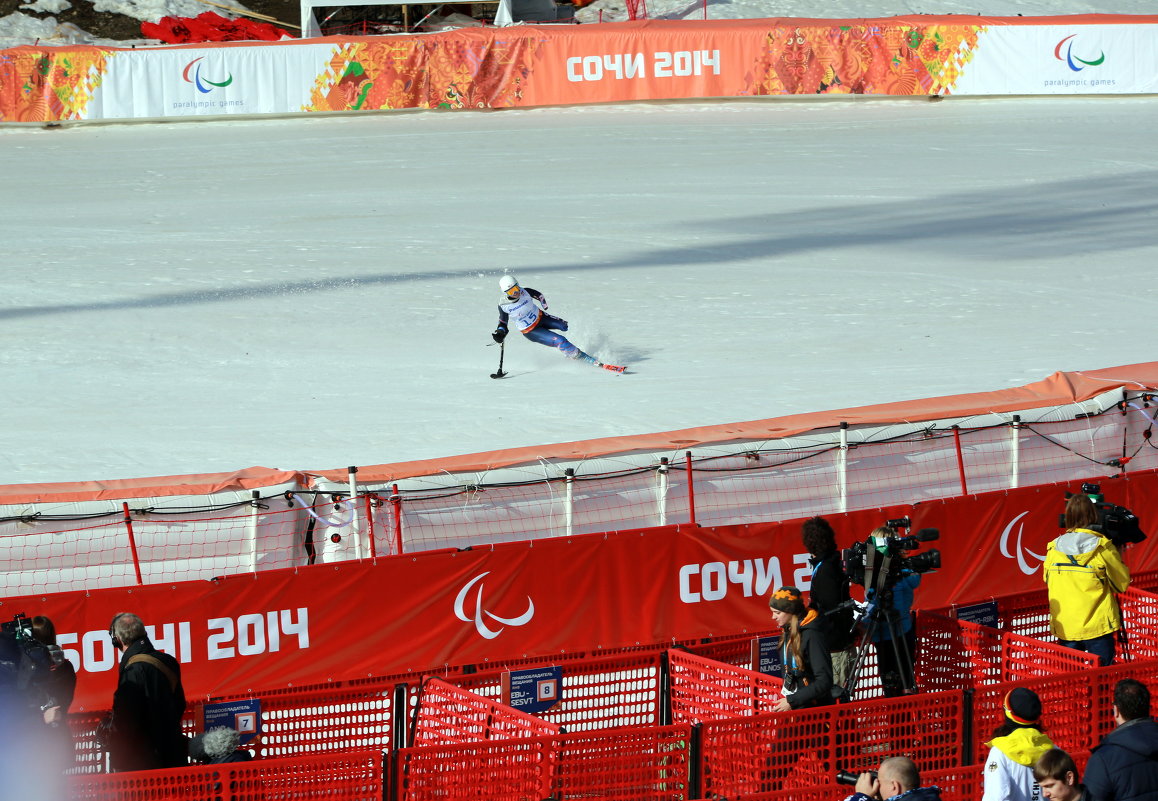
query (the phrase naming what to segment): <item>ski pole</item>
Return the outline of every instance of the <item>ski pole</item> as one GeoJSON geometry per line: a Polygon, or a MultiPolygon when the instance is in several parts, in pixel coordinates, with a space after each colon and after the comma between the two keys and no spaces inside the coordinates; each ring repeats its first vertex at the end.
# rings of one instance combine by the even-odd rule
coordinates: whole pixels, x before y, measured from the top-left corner
{"type": "Polygon", "coordinates": [[[490,374],[491,379],[499,379],[504,377],[508,374],[503,371],[503,362],[505,354],[505,340],[500,343],[500,358],[497,372],[490,374]]]}

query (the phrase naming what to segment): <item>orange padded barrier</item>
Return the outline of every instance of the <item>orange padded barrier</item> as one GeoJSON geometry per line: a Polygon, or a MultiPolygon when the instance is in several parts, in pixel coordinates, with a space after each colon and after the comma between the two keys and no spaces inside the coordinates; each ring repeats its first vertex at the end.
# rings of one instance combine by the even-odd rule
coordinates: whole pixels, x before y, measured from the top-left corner
{"type": "Polygon", "coordinates": [[[277,801],[308,798],[324,798],[330,801],[366,801],[383,797],[383,756],[380,751],[321,756],[299,756],[287,759],[254,761],[175,769],[74,777],[69,780],[71,801],[171,801],[175,799],[212,799],[216,801],[277,801]]]}

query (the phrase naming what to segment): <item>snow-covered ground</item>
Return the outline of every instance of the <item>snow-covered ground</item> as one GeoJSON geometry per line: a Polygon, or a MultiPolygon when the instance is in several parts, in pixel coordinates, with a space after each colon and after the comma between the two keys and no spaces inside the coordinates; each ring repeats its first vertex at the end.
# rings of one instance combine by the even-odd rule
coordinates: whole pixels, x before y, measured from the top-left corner
{"type": "Polygon", "coordinates": [[[766,101],[448,113],[400,113],[321,118],[0,130],[0,174],[5,175],[4,269],[0,276],[0,385],[6,389],[0,431],[0,483],[86,480],[230,470],[247,466],[323,469],[694,426],[1025,384],[1054,372],[1152,360],[1153,264],[1158,263],[1158,156],[1151,147],[1158,106],[1151,98],[766,101]],[[499,348],[488,347],[504,268],[547,295],[551,311],[570,320],[572,341],[606,359],[630,363],[631,374],[616,377],[514,336],[506,348],[507,380],[492,380],[499,348]]]}
{"type": "MultiPolygon", "coordinates": [[[[266,467],[324,469],[763,418],[791,413],[1021,385],[1054,372],[1151,360],[1158,217],[1158,105],[1152,97],[1111,99],[785,100],[441,113],[413,112],[322,118],[92,126],[50,130],[0,127],[4,255],[0,283],[1,483],[76,481],[266,467]],[[500,354],[489,344],[504,269],[544,292],[579,347],[632,368],[622,377],[577,364],[515,335],[507,343],[505,380],[490,380],[500,354]]],[[[1144,2],[939,4],[839,1],[824,7],[825,16],[875,16],[914,12],[1007,14],[1145,12],[1144,2]]],[[[817,16],[814,5],[712,2],[711,16],[817,16]]],[[[700,5],[649,2],[652,16],[695,16],[700,5]]]]}

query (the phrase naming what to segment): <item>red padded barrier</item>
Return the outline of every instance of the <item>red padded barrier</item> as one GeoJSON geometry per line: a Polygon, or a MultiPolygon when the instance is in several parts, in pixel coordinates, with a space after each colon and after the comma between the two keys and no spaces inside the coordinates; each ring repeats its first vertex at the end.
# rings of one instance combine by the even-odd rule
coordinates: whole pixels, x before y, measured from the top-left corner
{"type": "Polygon", "coordinates": [[[552,735],[560,732],[560,726],[502,704],[434,677],[427,677],[421,687],[414,723],[413,745],[448,745],[500,739],[510,739],[552,735]]]}
{"type": "Polygon", "coordinates": [[[740,717],[772,712],[774,706],[782,699],[782,683],[781,679],[677,650],[668,651],[671,711],[673,722],[700,722],[705,720],[740,717]]]}
{"type": "Polygon", "coordinates": [[[216,801],[277,801],[308,798],[325,798],[329,801],[366,801],[383,797],[383,756],[380,751],[336,755],[298,756],[288,759],[251,761],[165,770],[69,777],[70,801],[171,801],[175,799],[212,799],[216,801]]]}

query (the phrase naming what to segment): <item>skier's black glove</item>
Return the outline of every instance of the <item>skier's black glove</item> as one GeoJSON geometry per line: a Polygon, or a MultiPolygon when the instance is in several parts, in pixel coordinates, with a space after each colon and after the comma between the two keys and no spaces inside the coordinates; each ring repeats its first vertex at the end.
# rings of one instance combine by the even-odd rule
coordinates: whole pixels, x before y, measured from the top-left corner
{"type": "Polygon", "coordinates": [[[492,337],[495,342],[501,344],[504,340],[507,334],[507,330],[503,328],[498,328],[492,333],[492,337]]]}

